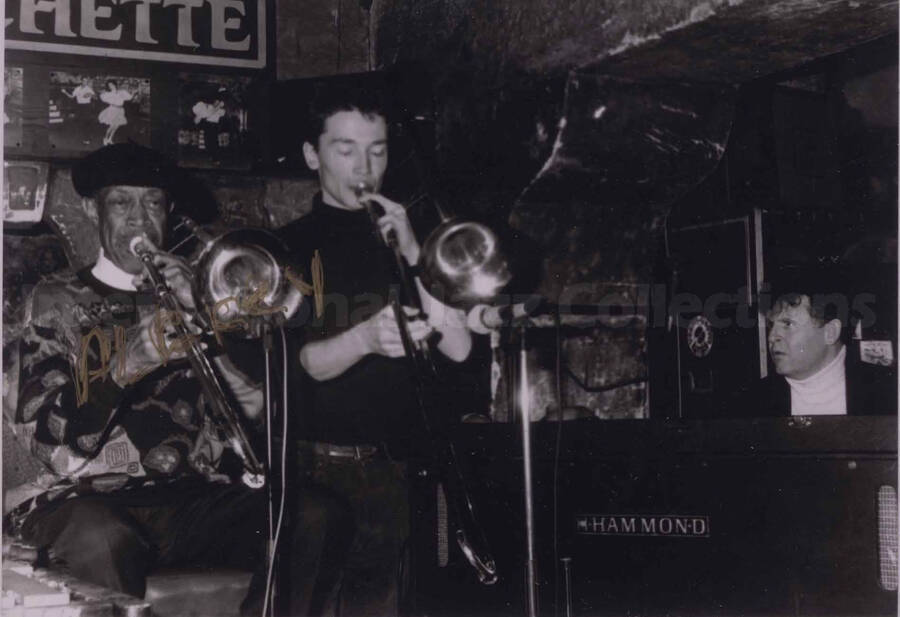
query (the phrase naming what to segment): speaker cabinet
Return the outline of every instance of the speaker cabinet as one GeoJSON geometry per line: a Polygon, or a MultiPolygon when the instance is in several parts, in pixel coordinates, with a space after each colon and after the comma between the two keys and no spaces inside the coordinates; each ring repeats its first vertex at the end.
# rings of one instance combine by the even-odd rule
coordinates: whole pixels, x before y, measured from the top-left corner
{"type": "Polygon", "coordinates": [[[718,403],[728,394],[764,376],[766,371],[765,328],[753,302],[761,277],[761,261],[757,247],[760,234],[760,213],[737,218],[693,225],[667,230],[667,243],[670,260],[674,265],[669,306],[671,326],[675,331],[674,367],[675,379],[676,417],[716,417],[718,403]]]}

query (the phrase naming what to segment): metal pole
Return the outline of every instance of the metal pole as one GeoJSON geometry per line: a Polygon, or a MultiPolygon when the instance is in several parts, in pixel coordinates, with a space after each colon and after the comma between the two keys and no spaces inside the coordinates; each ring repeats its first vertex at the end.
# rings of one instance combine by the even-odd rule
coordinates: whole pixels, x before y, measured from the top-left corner
{"type": "Polygon", "coordinates": [[[571,588],[571,557],[566,557],[561,560],[564,566],[565,588],[565,597],[566,617],[573,617],[572,593],[571,588]]]}
{"type": "Polygon", "coordinates": [[[534,545],[533,492],[530,411],[530,400],[525,330],[523,326],[520,330],[520,365],[519,369],[521,424],[523,451],[523,468],[524,474],[526,553],[527,557],[526,568],[526,607],[528,617],[536,617],[538,611],[537,607],[536,578],[535,574],[536,566],[534,545]]]}

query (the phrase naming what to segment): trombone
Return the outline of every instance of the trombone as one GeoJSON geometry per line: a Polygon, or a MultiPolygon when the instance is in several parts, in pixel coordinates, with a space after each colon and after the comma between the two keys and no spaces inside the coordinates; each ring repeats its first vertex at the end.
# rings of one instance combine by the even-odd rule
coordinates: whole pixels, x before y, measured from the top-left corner
{"type": "MultiPolygon", "coordinates": [[[[467,308],[489,301],[511,278],[505,257],[500,253],[498,240],[492,231],[480,223],[450,219],[439,209],[443,221],[429,235],[422,247],[419,276],[425,288],[454,308],[467,308]]],[[[469,495],[453,442],[435,431],[429,419],[426,391],[438,376],[432,357],[428,338],[416,344],[409,333],[407,314],[394,294],[390,299],[404,349],[413,372],[418,406],[426,429],[435,445],[435,462],[443,479],[448,503],[454,511],[456,523],[455,538],[460,549],[482,584],[493,585],[498,579],[497,569],[484,532],[476,518],[474,504],[469,495]]],[[[406,300],[424,316],[422,301],[415,278],[400,252],[396,236],[391,229],[383,240],[393,254],[399,275],[401,288],[406,300]]],[[[366,201],[365,205],[379,238],[377,222],[382,214],[376,204],[366,201]]],[[[357,197],[372,190],[372,184],[361,182],[353,187],[357,197]]]]}
{"type": "MultiPolygon", "coordinates": [[[[262,230],[234,230],[213,238],[187,217],[182,217],[182,223],[203,245],[192,291],[197,307],[210,306],[210,318],[232,323],[238,319],[246,319],[248,335],[258,335],[267,324],[263,321],[267,314],[275,314],[277,319],[289,317],[299,306],[302,296],[287,280],[278,262],[284,258],[283,248],[275,237],[262,230]],[[245,318],[238,315],[247,298],[254,298],[255,312],[245,318]]],[[[241,479],[249,488],[261,488],[265,483],[265,467],[257,455],[225,390],[209,359],[195,336],[188,329],[185,311],[152,259],[158,250],[145,235],[132,238],[129,248],[141,261],[153,285],[155,294],[160,305],[175,317],[171,320],[177,338],[185,347],[186,355],[201,385],[212,419],[241,461],[244,469],[241,479]]]]}

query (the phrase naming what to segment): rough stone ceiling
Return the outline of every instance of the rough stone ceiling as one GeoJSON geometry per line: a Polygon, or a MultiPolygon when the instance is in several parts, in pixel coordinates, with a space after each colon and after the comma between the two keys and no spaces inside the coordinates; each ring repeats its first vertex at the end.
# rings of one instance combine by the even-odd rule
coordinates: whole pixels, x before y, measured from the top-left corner
{"type": "Polygon", "coordinates": [[[651,80],[741,83],[798,66],[819,58],[843,51],[896,32],[898,3],[890,0],[778,0],[734,2],[715,10],[701,3],[694,10],[694,20],[646,38],[635,37],[625,49],[613,50],[597,61],[586,64],[581,69],[613,76],[651,80]]]}
{"type": "Polygon", "coordinates": [[[401,62],[420,62],[439,73],[455,66],[469,67],[489,84],[498,85],[521,74],[543,75],[564,73],[574,68],[641,80],[656,79],[740,83],[804,64],[816,58],[837,53],[897,31],[898,0],[490,0],[383,0],[377,4],[379,65],[388,67],[401,62]]]}
{"type": "MultiPolygon", "coordinates": [[[[747,2],[696,4],[687,18],[653,32],[626,33],[616,45],[600,53],[600,58],[584,63],[576,62],[577,69],[569,78],[564,115],[550,157],[515,202],[510,220],[516,227],[550,245],[556,241],[547,236],[552,216],[560,217],[572,203],[569,221],[577,218],[580,203],[595,204],[623,213],[645,207],[644,221],[651,221],[714,169],[724,151],[730,131],[736,85],[779,74],[880,38],[896,33],[897,3],[873,0],[866,2],[790,0],[747,2]]],[[[575,31],[564,47],[575,51],[580,31],[575,31]]]]}

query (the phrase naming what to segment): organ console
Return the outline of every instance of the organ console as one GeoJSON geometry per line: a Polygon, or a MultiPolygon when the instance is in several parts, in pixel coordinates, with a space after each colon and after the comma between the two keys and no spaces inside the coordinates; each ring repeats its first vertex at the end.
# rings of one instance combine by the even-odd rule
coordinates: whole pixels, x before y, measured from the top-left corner
{"type": "MultiPolygon", "coordinates": [[[[536,550],[539,605],[541,615],[651,616],[742,615],[897,615],[897,418],[836,416],[675,421],[583,419],[560,423],[538,422],[533,429],[536,550]]],[[[461,425],[455,434],[465,472],[473,478],[470,487],[503,576],[490,588],[473,581],[448,537],[452,514],[441,507],[441,489],[422,461],[411,461],[413,614],[452,617],[460,615],[522,616],[526,555],[522,552],[521,449],[513,424],[461,425]]]]}

